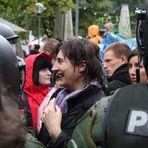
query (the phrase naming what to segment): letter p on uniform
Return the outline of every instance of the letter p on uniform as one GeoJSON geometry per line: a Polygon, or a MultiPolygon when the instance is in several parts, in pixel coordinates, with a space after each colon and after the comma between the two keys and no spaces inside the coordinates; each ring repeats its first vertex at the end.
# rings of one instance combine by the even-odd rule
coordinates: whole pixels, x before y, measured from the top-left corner
{"type": "Polygon", "coordinates": [[[129,122],[127,128],[127,132],[132,133],[136,132],[135,131],[135,127],[136,128],[140,127],[145,126],[148,121],[148,116],[147,112],[143,111],[133,111],[135,110],[131,111],[129,119],[129,122]]]}

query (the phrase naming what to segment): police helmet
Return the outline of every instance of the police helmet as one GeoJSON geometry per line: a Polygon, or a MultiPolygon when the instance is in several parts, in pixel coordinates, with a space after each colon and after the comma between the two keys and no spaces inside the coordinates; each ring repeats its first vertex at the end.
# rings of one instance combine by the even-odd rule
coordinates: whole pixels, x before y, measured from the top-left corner
{"type": "Polygon", "coordinates": [[[0,81],[2,81],[5,85],[6,83],[6,86],[9,92],[10,92],[16,96],[20,95],[19,94],[19,87],[20,79],[20,75],[18,67],[17,60],[15,53],[12,48],[12,47],[8,41],[2,36],[0,34],[0,81]]]}
{"type": "Polygon", "coordinates": [[[22,58],[24,58],[24,54],[22,48],[21,43],[19,39],[19,36],[15,34],[13,30],[7,25],[2,22],[0,22],[0,35],[1,35],[8,40],[10,44],[11,44],[13,48],[11,48],[15,51],[16,55],[22,58]]]}
{"type": "Polygon", "coordinates": [[[16,39],[17,40],[19,36],[15,34],[9,26],[1,22],[0,23],[0,34],[5,38],[12,44],[16,43],[16,39]]]}

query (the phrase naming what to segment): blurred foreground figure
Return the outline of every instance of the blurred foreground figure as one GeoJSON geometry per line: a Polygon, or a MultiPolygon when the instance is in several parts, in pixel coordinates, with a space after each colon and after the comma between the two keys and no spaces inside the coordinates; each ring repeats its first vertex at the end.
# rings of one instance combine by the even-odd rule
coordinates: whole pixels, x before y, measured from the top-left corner
{"type": "Polygon", "coordinates": [[[19,100],[19,86],[20,78],[16,55],[12,48],[12,47],[6,39],[1,36],[0,37],[0,115],[1,119],[0,126],[0,147],[3,148],[21,148],[24,146],[25,142],[26,131],[22,122],[20,119],[19,114],[18,104],[17,104],[19,100]]]}
{"type": "Polygon", "coordinates": [[[25,128],[21,120],[20,119],[19,114],[19,110],[18,109],[15,100],[18,98],[15,98],[12,94],[11,96],[9,91],[7,91],[7,90],[3,84],[2,82],[0,85],[0,115],[1,119],[0,126],[0,147],[3,148],[22,148],[25,144],[25,137],[26,133],[25,128]]]}
{"type": "Polygon", "coordinates": [[[0,126],[0,148],[34,148],[32,147],[39,148],[43,148],[43,145],[39,142],[29,133],[27,135],[26,127],[25,129],[24,123],[21,119],[19,108],[20,96],[19,97],[20,91],[20,84],[21,74],[19,70],[19,64],[17,60],[16,54],[13,49],[9,42],[3,37],[0,34],[0,115],[1,119],[0,126]]]}

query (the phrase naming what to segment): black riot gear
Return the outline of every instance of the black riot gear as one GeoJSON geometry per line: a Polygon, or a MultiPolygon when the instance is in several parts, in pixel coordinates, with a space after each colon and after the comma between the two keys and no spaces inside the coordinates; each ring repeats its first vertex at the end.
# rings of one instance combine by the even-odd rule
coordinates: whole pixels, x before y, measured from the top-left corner
{"type": "Polygon", "coordinates": [[[11,28],[7,25],[1,22],[0,23],[0,35],[1,35],[9,41],[9,42],[12,46],[14,51],[15,51],[16,55],[22,58],[24,58],[24,55],[20,41],[19,36],[15,34],[11,28]]]}
{"type": "Polygon", "coordinates": [[[15,34],[9,26],[1,22],[0,23],[0,34],[4,37],[12,44],[16,43],[16,42],[19,37],[19,36],[15,34]]]}
{"type": "Polygon", "coordinates": [[[19,89],[20,77],[18,66],[17,59],[15,53],[12,49],[12,47],[8,41],[3,37],[0,34],[0,81],[2,81],[10,91],[11,92],[16,95],[20,94],[19,93],[19,89]]]}
{"type": "Polygon", "coordinates": [[[0,35],[1,35],[6,39],[8,40],[12,47],[12,51],[13,49],[17,57],[18,65],[20,73],[20,92],[21,94],[21,90],[25,80],[25,63],[23,59],[24,59],[24,55],[21,44],[20,40],[18,35],[15,34],[11,28],[7,25],[1,22],[0,23],[0,35]]]}
{"type": "Polygon", "coordinates": [[[24,127],[20,125],[21,121],[17,119],[18,115],[17,108],[15,108],[18,106],[20,110],[20,118],[24,118],[22,107],[20,107],[20,105],[21,101],[19,97],[20,93],[20,78],[22,78],[21,72],[23,68],[24,70],[25,68],[25,64],[22,58],[21,58],[15,55],[18,54],[13,50],[13,46],[11,45],[15,43],[14,41],[19,37],[9,30],[5,30],[1,30],[1,22],[0,25],[0,34],[4,33],[2,32],[6,33],[2,35],[0,35],[0,84],[1,82],[0,88],[2,93],[3,88],[8,90],[9,91],[5,91],[9,93],[5,99],[5,94],[1,94],[0,99],[0,109],[1,115],[3,114],[1,122],[1,128],[6,122],[6,126],[3,126],[5,130],[1,129],[1,141],[6,138],[6,144],[5,141],[0,143],[0,147],[4,147],[4,145],[9,147],[9,145],[13,144],[12,147],[14,147],[14,143],[15,143],[17,147],[23,147],[24,142],[22,141],[26,141],[25,146],[26,148],[33,147],[43,148],[44,146],[38,141],[37,140],[30,132],[25,135],[24,127]],[[11,36],[7,36],[6,32],[13,33],[8,35],[13,35],[11,36]],[[7,127],[12,124],[14,124],[15,125],[11,128],[7,127]],[[12,101],[9,101],[9,96],[11,96],[10,100],[12,101]],[[13,132],[15,137],[12,137],[13,132]],[[14,104],[13,101],[17,101],[14,104]],[[7,138],[9,139],[7,141],[6,137],[7,138]],[[13,107],[12,105],[14,105],[14,109],[13,107]],[[13,131],[16,130],[17,132],[13,131]],[[5,100],[6,102],[3,101],[5,100]],[[8,134],[11,133],[12,133],[12,134],[8,134]],[[17,106],[16,105],[17,102],[17,106]]]}

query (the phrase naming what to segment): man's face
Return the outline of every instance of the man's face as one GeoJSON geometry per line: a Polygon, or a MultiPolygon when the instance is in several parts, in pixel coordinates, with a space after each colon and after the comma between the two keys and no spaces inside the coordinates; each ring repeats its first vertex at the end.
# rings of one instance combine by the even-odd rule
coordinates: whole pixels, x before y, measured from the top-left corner
{"type": "Polygon", "coordinates": [[[117,69],[123,64],[124,64],[122,60],[122,58],[116,58],[113,52],[114,51],[108,50],[110,51],[106,51],[104,55],[104,62],[103,67],[106,71],[109,77],[111,77],[116,70],[117,69]]]}
{"type": "Polygon", "coordinates": [[[78,88],[76,88],[76,83],[77,85],[79,74],[77,65],[75,68],[73,65],[72,65],[68,58],[64,57],[64,56],[61,50],[60,50],[56,58],[56,61],[52,69],[52,70],[56,72],[56,76],[59,78],[60,82],[61,85],[66,87],[67,88],[72,91],[78,88]]]}

